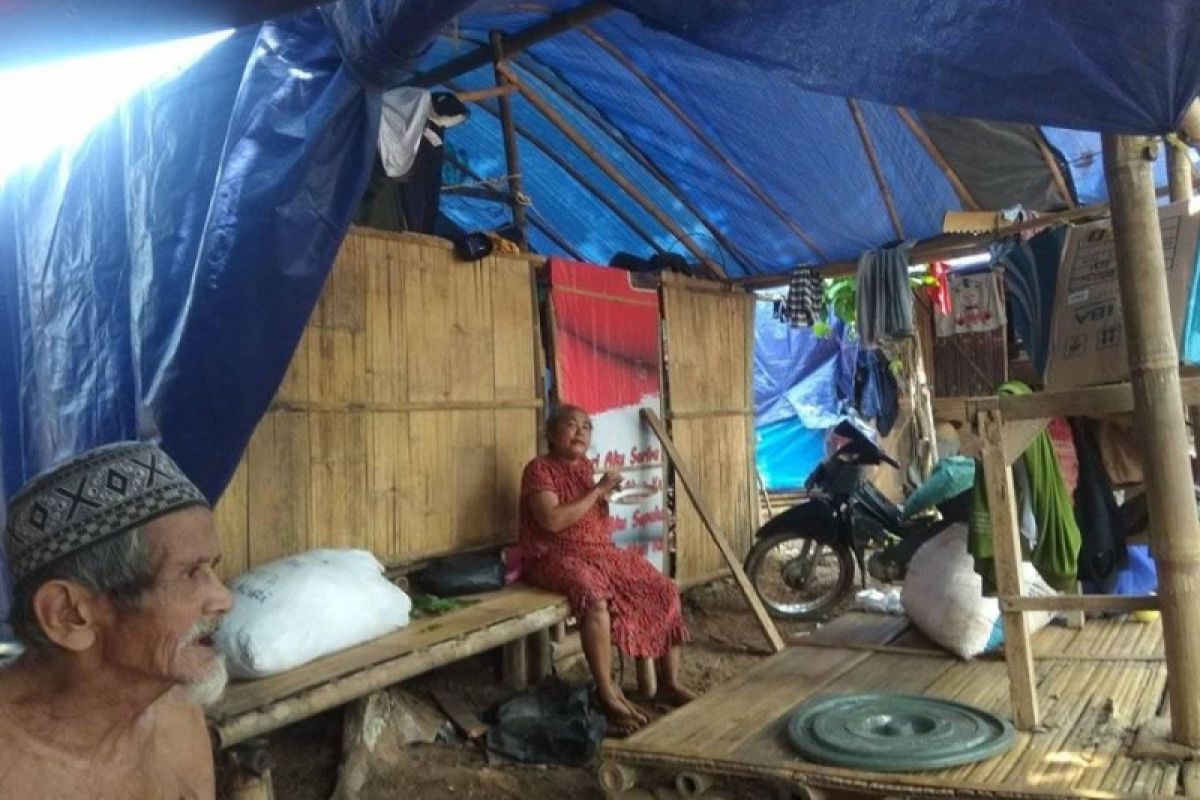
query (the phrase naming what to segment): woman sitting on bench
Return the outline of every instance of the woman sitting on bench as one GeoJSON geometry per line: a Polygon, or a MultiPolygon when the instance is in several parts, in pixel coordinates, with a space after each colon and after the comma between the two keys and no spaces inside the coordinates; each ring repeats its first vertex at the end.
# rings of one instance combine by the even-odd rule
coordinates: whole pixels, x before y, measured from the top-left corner
{"type": "Polygon", "coordinates": [[[585,410],[565,404],[556,409],[546,424],[550,454],[532,460],[523,471],[520,502],[520,543],[524,579],[531,584],[566,595],[579,624],[583,650],[597,686],[597,698],[609,721],[612,735],[628,735],[648,723],[645,713],[627,699],[611,677],[611,644],[631,658],[655,658],[659,690],[654,700],[675,707],[696,698],[679,680],[680,645],[688,640],[678,588],[639,554],[618,549],[612,541],[607,499],[622,483],[619,472],[609,471],[596,483],[587,453],[593,427],[585,410]]]}

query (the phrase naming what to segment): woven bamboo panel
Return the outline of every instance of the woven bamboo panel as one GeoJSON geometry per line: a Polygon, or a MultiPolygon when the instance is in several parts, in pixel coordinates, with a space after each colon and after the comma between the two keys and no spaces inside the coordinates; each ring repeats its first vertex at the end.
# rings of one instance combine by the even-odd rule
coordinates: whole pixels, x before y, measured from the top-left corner
{"type": "Polygon", "coordinates": [[[372,550],[384,563],[397,563],[512,539],[516,526],[516,498],[521,466],[535,455],[540,412],[535,371],[536,318],[533,306],[531,262],[498,255],[470,264],[457,261],[447,243],[432,238],[355,230],[348,235],[272,406],[258,426],[229,489],[217,507],[228,575],[287,554],[319,547],[358,547],[372,550]]]}
{"type": "MultiPolygon", "coordinates": [[[[715,284],[666,275],[663,286],[663,304],[666,334],[668,409],[671,430],[681,455],[701,486],[697,487],[710,513],[736,553],[743,556],[750,547],[756,519],[757,496],[754,483],[752,390],[751,386],[753,297],[741,291],[726,291],[715,284]]],[[[676,487],[676,580],[687,585],[713,576],[726,567],[686,492],[676,487]]]]}

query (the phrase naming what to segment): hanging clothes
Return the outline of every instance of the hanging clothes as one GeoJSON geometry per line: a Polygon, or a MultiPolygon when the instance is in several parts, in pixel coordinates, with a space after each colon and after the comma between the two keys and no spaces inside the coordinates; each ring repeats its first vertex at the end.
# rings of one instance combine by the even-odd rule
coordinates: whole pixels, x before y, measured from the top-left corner
{"type": "Polygon", "coordinates": [[[991,270],[981,273],[967,274],[950,274],[947,280],[952,297],[953,312],[947,316],[938,316],[935,320],[938,337],[945,337],[962,334],[990,332],[1006,325],[1003,299],[1001,294],[999,276],[991,270]]]}
{"type": "Polygon", "coordinates": [[[940,315],[951,315],[953,308],[952,295],[948,280],[948,276],[950,272],[950,265],[945,262],[936,261],[929,264],[929,272],[934,281],[933,285],[927,287],[927,292],[933,308],[940,315]]]}
{"type": "Polygon", "coordinates": [[[1091,584],[1099,593],[1112,593],[1119,572],[1127,563],[1124,520],[1114,497],[1112,486],[1105,471],[1092,421],[1083,419],[1070,419],[1078,462],[1078,483],[1074,494],[1075,514],[1083,535],[1079,557],[1079,578],[1091,584]]]}
{"type": "Polygon", "coordinates": [[[872,348],[884,341],[911,337],[914,331],[913,312],[913,297],[908,275],[910,243],[904,243],[895,247],[863,253],[858,260],[856,311],[858,334],[863,347],[872,348]]]}
{"type": "MultiPolygon", "coordinates": [[[[1021,457],[1028,474],[1039,538],[1030,551],[1030,561],[1050,586],[1061,591],[1073,590],[1077,579],[1081,534],[1049,434],[1044,432],[1034,439],[1021,457]]],[[[986,590],[995,592],[993,534],[983,469],[981,464],[977,469],[969,527],[968,546],[986,590]]],[[[1014,381],[1003,384],[997,393],[1008,395],[1027,395],[1033,392],[1026,384],[1014,381]]]]}
{"type": "Polygon", "coordinates": [[[878,350],[860,350],[855,383],[854,407],[864,419],[873,421],[881,436],[887,436],[894,426],[899,414],[898,385],[891,371],[887,358],[878,350]]]}
{"type": "Polygon", "coordinates": [[[822,316],[824,289],[823,281],[818,271],[807,266],[802,266],[794,269],[791,274],[787,297],[779,311],[779,318],[795,327],[812,327],[822,316]]]}

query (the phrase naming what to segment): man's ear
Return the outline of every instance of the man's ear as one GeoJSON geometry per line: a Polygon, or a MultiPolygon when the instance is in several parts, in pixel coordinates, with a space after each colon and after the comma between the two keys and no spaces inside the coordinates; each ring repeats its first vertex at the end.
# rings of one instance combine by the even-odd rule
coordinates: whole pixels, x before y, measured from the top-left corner
{"type": "Polygon", "coordinates": [[[95,645],[98,636],[97,623],[104,610],[100,607],[102,603],[95,593],[76,583],[58,579],[48,581],[38,588],[33,599],[33,612],[45,636],[53,643],[69,651],[82,652],[95,645]]]}

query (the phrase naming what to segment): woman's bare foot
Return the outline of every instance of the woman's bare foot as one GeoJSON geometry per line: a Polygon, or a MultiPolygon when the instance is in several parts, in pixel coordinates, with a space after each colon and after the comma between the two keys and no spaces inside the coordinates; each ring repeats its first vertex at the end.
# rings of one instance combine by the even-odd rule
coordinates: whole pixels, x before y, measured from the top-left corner
{"type": "Polygon", "coordinates": [[[678,708],[697,699],[698,694],[685,686],[679,684],[663,685],[654,697],[654,702],[673,708],[678,708]]]}
{"type": "Polygon", "coordinates": [[[639,725],[643,726],[649,723],[649,716],[637,705],[628,699],[618,687],[616,691],[618,701],[622,704],[629,715],[639,723],[639,725]]]}
{"type": "Polygon", "coordinates": [[[597,694],[596,699],[607,719],[608,723],[606,735],[619,738],[628,736],[644,727],[648,720],[643,714],[638,713],[635,707],[622,697],[618,696],[604,696],[597,694]]]}

